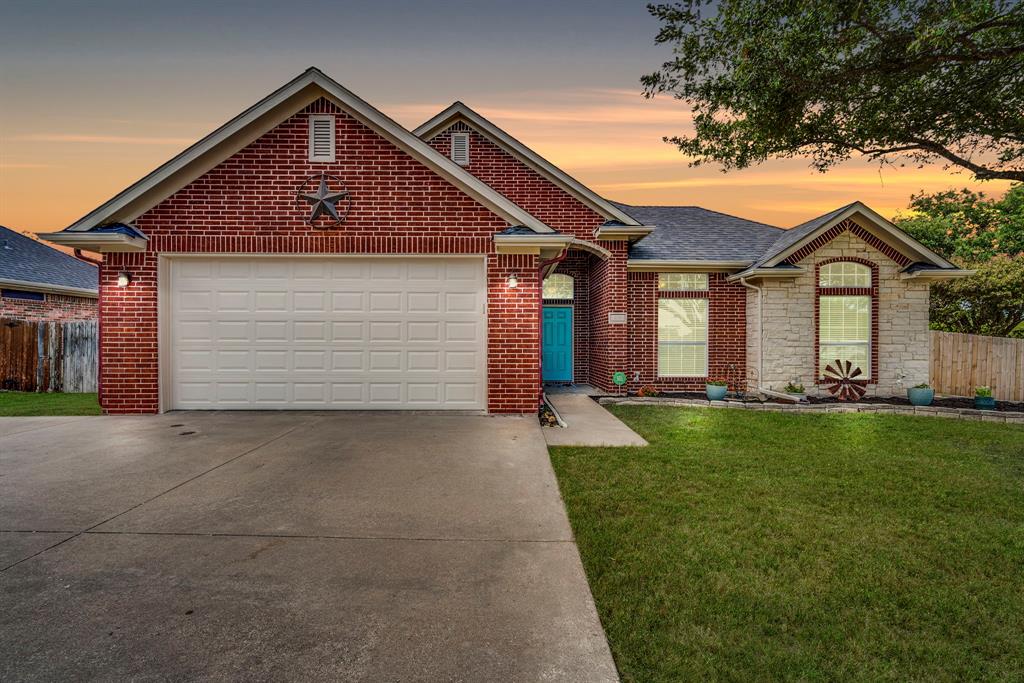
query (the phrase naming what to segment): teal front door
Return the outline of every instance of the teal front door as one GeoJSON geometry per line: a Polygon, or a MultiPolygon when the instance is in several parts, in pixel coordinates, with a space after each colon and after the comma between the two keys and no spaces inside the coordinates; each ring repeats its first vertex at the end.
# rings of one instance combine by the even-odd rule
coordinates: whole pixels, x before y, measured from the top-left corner
{"type": "Polygon", "coordinates": [[[572,350],[573,310],[571,306],[543,306],[542,378],[546,382],[573,382],[573,355],[572,350]]]}

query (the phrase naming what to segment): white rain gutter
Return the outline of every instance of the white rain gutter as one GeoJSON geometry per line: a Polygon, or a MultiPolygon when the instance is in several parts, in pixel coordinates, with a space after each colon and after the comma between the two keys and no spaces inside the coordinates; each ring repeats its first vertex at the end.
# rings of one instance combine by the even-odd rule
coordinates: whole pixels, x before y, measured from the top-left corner
{"type": "Polygon", "coordinates": [[[753,285],[747,282],[745,276],[738,279],[740,284],[747,288],[757,292],[757,299],[758,321],[759,335],[758,344],[757,387],[758,391],[763,390],[763,366],[764,332],[763,325],[763,291],[761,287],[753,285]]]}

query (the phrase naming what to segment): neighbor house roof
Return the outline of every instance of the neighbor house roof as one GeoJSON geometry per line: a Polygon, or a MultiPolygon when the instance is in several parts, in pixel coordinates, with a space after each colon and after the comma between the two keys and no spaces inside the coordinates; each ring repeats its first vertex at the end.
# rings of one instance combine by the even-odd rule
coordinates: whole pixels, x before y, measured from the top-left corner
{"type": "Polygon", "coordinates": [[[694,206],[637,206],[615,203],[616,206],[642,223],[656,226],[651,234],[631,246],[629,256],[630,260],[670,260],[736,262],[754,262],[787,231],[777,227],[694,206]]]}
{"type": "Polygon", "coordinates": [[[128,223],[321,97],[325,97],[344,109],[368,127],[512,225],[525,226],[538,233],[551,233],[552,228],[435,150],[422,140],[316,68],[310,68],[298,76],[76,222],[60,233],[51,233],[45,237],[62,244],[75,245],[84,244],[96,236],[87,234],[76,238],[73,233],[89,233],[97,226],[113,223],[128,223]]]}
{"type": "Polygon", "coordinates": [[[10,288],[40,290],[84,296],[98,295],[98,268],[31,238],[4,227],[0,226],[0,285],[10,288]]]}

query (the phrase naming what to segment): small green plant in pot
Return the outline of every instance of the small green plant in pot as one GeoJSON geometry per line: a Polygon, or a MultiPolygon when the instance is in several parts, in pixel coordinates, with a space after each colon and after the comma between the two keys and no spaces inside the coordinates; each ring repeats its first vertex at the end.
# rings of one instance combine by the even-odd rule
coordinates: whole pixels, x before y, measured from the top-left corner
{"type": "Polygon", "coordinates": [[[783,392],[800,401],[804,401],[806,398],[805,388],[803,384],[799,382],[793,382],[791,381],[784,387],[783,392]]]}
{"type": "Polygon", "coordinates": [[[717,400],[723,400],[727,394],[728,388],[728,384],[727,380],[714,378],[709,378],[706,382],[706,386],[705,386],[707,398],[712,401],[717,400]]]}
{"type": "Polygon", "coordinates": [[[908,389],[907,393],[910,403],[915,406],[928,406],[934,401],[934,389],[930,387],[927,383],[922,383],[908,389]]]}
{"type": "Polygon", "coordinates": [[[978,386],[975,391],[975,408],[982,410],[994,410],[996,402],[990,387],[986,386],[978,386]]]}

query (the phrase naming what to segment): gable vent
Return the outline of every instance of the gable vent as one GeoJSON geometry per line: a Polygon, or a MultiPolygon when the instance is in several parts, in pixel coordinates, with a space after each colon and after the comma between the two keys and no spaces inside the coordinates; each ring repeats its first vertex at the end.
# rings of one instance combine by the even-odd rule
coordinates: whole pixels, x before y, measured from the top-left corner
{"type": "Polygon", "coordinates": [[[451,140],[451,157],[453,161],[461,166],[465,166],[469,164],[469,134],[465,132],[453,132],[451,140]]]}
{"type": "Polygon", "coordinates": [[[309,160],[316,162],[335,162],[335,134],[334,115],[314,115],[309,117],[309,160]]]}

